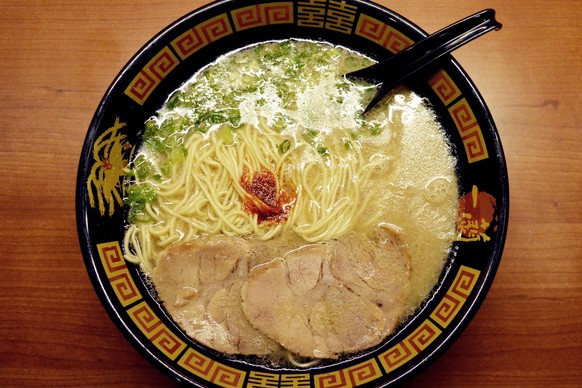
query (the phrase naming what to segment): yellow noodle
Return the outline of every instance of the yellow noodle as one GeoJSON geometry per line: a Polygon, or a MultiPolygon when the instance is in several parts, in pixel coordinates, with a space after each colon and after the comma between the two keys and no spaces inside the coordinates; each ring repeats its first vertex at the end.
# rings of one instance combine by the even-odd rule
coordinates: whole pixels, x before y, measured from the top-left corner
{"type": "Polygon", "coordinates": [[[124,243],[128,260],[149,268],[159,253],[170,244],[188,238],[194,238],[201,233],[221,233],[229,235],[245,235],[254,234],[261,239],[270,239],[290,229],[310,242],[335,238],[349,230],[359,212],[359,200],[362,182],[366,182],[366,175],[358,177],[361,171],[372,168],[373,162],[363,168],[359,146],[353,147],[356,151],[346,157],[340,157],[345,150],[330,148],[329,155],[319,155],[308,144],[295,145],[282,154],[277,146],[289,138],[274,131],[263,125],[259,128],[248,124],[235,131],[235,145],[224,144],[220,137],[220,129],[204,135],[196,133],[187,142],[187,156],[182,164],[174,169],[175,177],[170,181],[160,183],[157,204],[146,208],[148,215],[155,221],[151,224],[137,224],[129,228],[124,243]],[[246,212],[243,207],[244,199],[248,194],[240,184],[243,168],[247,168],[250,175],[265,169],[274,172],[280,190],[284,185],[295,189],[295,205],[286,223],[259,223],[257,217],[246,212]]]}

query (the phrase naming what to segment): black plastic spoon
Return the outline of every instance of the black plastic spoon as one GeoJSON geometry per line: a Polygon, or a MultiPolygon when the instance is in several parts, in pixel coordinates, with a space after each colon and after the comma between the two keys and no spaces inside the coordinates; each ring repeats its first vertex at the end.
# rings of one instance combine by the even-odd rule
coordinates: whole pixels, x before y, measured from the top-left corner
{"type": "Polygon", "coordinates": [[[346,78],[361,79],[373,83],[381,83],[380,88],[364,111],[363,115],[373,108],[390,90],[410,77],[424,69],[445,55],[465,44],[490,31],[501,29],[502,25],[495,20],[495,11],[491,9],[486,9],[452,24],[421,40],[408,47],[391,57],[368,67],[346,74],[346,78]]]}

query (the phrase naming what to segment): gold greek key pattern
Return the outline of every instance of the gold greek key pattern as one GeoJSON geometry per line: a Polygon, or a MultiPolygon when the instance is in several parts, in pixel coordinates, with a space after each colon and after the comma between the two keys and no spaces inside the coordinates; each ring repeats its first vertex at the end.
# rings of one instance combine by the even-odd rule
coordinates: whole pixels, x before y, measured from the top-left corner
{"type": "Polygon", "coordinates": [[[464,304],[471,293],[480,276],[480,271],[466,266],[461,266],[451,286],[443,298],[433,312],[430,317],[442,327],[445,328],[450,324],[464,304]]]}
{"type": "Polygon", "coordinates": [[[123,257],[119,243],[116,241],[111,242],[101,243],[96,245],[101,261],[106,272],[108,278],[109,278],[119,273],[123,273],[127,268],[125,261],[123,257]]]}
{"type": "Polygon", "coordinates": [[[187,31],[182,34],[177,38],[170,43],[183,61],[185,59],[200,49],[208,44],[204,39],[200,32],[195,28],[187,31]]]}
{"type": "Polygon", "coordinates": [[[150,339],[152,343],[166,355],[169,359],[175,360],[178,356],[185,348],[186,344],[182,341],[175,335],[163,324],[159,329],[150,339]]]}
{"type": "Polygon", "coordinates": [[[212,375],[210,381],[221,387],[229,388],[233,387],[235,388],[242,387],[244,382],[244,378],[246,373],[240,370],[233,368],[217,363],[215,363],[215,367],[212,375]]]}
{"type": "Polygon", "coordinates": [[[463,98],[448,109],[454,121],[463,142],[466,153],[469,163],[480,161],[488,158],[488,153],[481,129],[479,126],[476,118],[466,99],[463,98]]]}
{"type": "Polygon", "coordinates": [[[442,327],[446,328],[450,322],[454,319],[460,309],[464,305],[465,299],[455,297],[447,293],[440,302],[433,312],[430,317],[442,327]]]}
{"type": "Polygon", "coordinates": [[[125,307],[141,299],[142,297],[137,288],[131,277],[131,276],[126,269],[124,272],[110,278],[109,280],[117,297],[123,306],[125,307]]]}
{"type": "Polygon", "coordinates": [[[351,387],[350,383],[346,375],[345,368],[340,370],[331,372],[317,375],[314,375],[314,380],[315,388],[338,388],[351,387]]]}
{"type": "Polygon", "coordinates": [[[449,291],[453,294],[459,297],[467,299],[471,293],[480,275],[480,271],[466,266],[461,266],[457,275],[449,291]]]}
{"type": "Polygon", "coordinates": [[[434,323],[427,319],[412,333],[402,341],[391,348],[379,356],[379,360],[387,373],[391,372],[409,361],[432,343],[442,332],[434,323]]]}
{"type": "Polygon", "coordinates": [[[406,341],[402,341],[380,356],[380,361],[386,371],[391,371],[396,369],[410,360],[418,354],[406,341]]]}
{"type": "Polygon", "coordinates": [[[419,328],[408,337],[407,336],[407,341],[412,345],[414,349],[418,352],[422,351],[432,343],[441,332],[433,323],[428,320],[426,320],[419,328]]]}
{"type": "Polygon", "coordinates": [[[455,83],[445,71],[441,69],[434,75],[433,75],[429,81],[429,84],[433,90],[437,95],[445,106],[449,105],[453,101],[458,98],[461,94],[461,92],[455,83]]]}
{"type": "Polygon", "coordinates": [[[246,372],[233,368],[229,367],[201,354],[192,348],[188,348],[182,357],[178,361],[178,365],[193,373],[199,377],[222,387],[232,388],[230,387],[238,388],[243,386],[246,372]]]}
{"type": "Polygon", "coordinates": [[[276,2],[272,3],[268,3],[255,5],[241,8],[231,11],[231,15],[234,23],[234,26],[237,31],[241,31],[249,28],[277,24],[284,24],[293,23],[294,19],[293,10],[293,3],[289,2],[276,2]]]}
{"type": "Polygon", "coordinates": [[[127,311],[130,317],[134,323],[138,326],[140,330],[147,338],[151,338],[158,328],[162,323],[159,319],[145,302],[142,302],[127,311]]]}
{"type": "Polygon", "coordinates": [[[476,130],[467,134],[467,135],[463,137],[463,142],[467,155],[469,163],[471,163],[486,159],[488,158],[488,154],[485,142],[481,131],[479,127],[476,127],[476,130]]]}
{"type": "Polygon", "coordinates": [[[325,28],[331,30],[348,34],[351,34],[355,19],[357,8],[356,6],[348,5],[345,1],[329,0],[329,7],[327,11],[327,16],[325,26],[325,28]]]}
{"type": "Polygon", "coordinates": [[[379,365],[376,360],[372,358],[364,362],[348,368],[346,368],[346,372],[349,377],[349,381],[351,382],[351,386],[356,386],[371,382],[378,378],[382,377],[382,372],[379,365]]]}
{"type": "Polygon", "coordinates": [[[188,348],[184,355],[179,359],[178,364],[189,371],[202,378],[209,381],[212,369],[215,362],[214,360],[205,356],[191,348],[188,348]]]}
{"type": "Polygon", "coordinates": [[[226,14],[221,14],[197,25],[176,38],[170,43],[183,61],[185,59],[200,49],[217,40],[234,32],[226,14]]]}
{"type": "Polygon", "coordinates": [[[363,37],[384,47],[394,54],[411,45],[413,41],[405,35],[386,24],[370,16],[361,13],[356,27],[355,34],[363,37]]]}
{"type": "Polygon", "coordinates": [[[125,94],[138,103],[142,105],[149,96],[161,81],[178,65],[179,61],[169,47],[164,47],[137,75],[125,90],[125,94]]]}
{"type": "Polygon", "coordinates": [[[453,118],[461,136],[465,135],[473,129],[478,126],[478,122],[465,98],[464,98],[457,103],[449,108],[452,118],[453,118]]]}
{"type": "Polygon", "coordinates": [[[144,335],[160,350],[168,357],[173,360],[177,358],[180,353],[186,348],[186,344],[174,335],[158,317],[154,313],[146,302],[142,302],[127,310],[128,315],[144,335]]]}
{"type": "Polygon", "coordinates": [[[125,307],[143,298],[137,288],[128,270],[123,257],[119,243],[116,241],[97,244],[96,246],[101,262],[116,296],[122,305],[125,307]]]}
{"type": "Polygon", "coordinates": [[[318,388],[349,388],[358,386],[376,380],[382,376],[381,368],[375,359],[371,358],[363,362],[341,370],[314,376],[315,387],[318,388]]]}

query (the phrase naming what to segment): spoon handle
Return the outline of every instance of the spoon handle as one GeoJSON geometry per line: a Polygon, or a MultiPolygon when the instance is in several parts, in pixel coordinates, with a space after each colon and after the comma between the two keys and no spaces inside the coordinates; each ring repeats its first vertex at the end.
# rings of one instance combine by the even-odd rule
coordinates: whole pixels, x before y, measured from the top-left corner
{"type": "Polygon", "coordinates": [[[346,74],[346,78],[361,79],[374,83],[382,83],[379,91],[363,113],[367,113],[386,93],[412,75],[422,70],[445,55],[484,34],[492,30],[499,30],[502,26],[495,18],[495,11],[491,9],[486,9],[452,24],[423,39],[385,60],[368,67],[346,74]]]}

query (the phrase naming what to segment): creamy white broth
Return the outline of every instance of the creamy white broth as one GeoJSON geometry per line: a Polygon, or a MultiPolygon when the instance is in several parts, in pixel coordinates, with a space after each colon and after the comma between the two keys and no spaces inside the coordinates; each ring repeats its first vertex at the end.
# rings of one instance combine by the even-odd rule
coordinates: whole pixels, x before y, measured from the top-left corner
{"type": "Polygon", "coordinates": [[[259,44],[224,56],[198,73],[169,99],[166,104],[146,125],[145,140],[132,165],[133,184],[127,189],[130,218],[124,246],[127,260],[140,264],[145,273],[153,270],[160,255],[166,248],[209,234],[237,236],[250,240],[272,241],[272,246],[297,246],[336,239],[353,230],[372,235],[378,225],[387,224],[399,232],[411,256],[411,292],[407,299],[404,316],[415,310],[427,297],[441,273],[456,232],[458,193],[454,159],[441,127],[425,101],[410,90],[398,88],[364,118],[361,113],[375,90],[374,85],[348,81],[341,75],[372,63],[370,59],[347,49],[320,42],[290,40],[259,44]],[[282,204],[268,207],[275,215],[263,221],[245,201],[250,184],[241,184],[242,175],[253,177],[265,170],[270,171],[277,183],[275,194],[282,204]]]}

